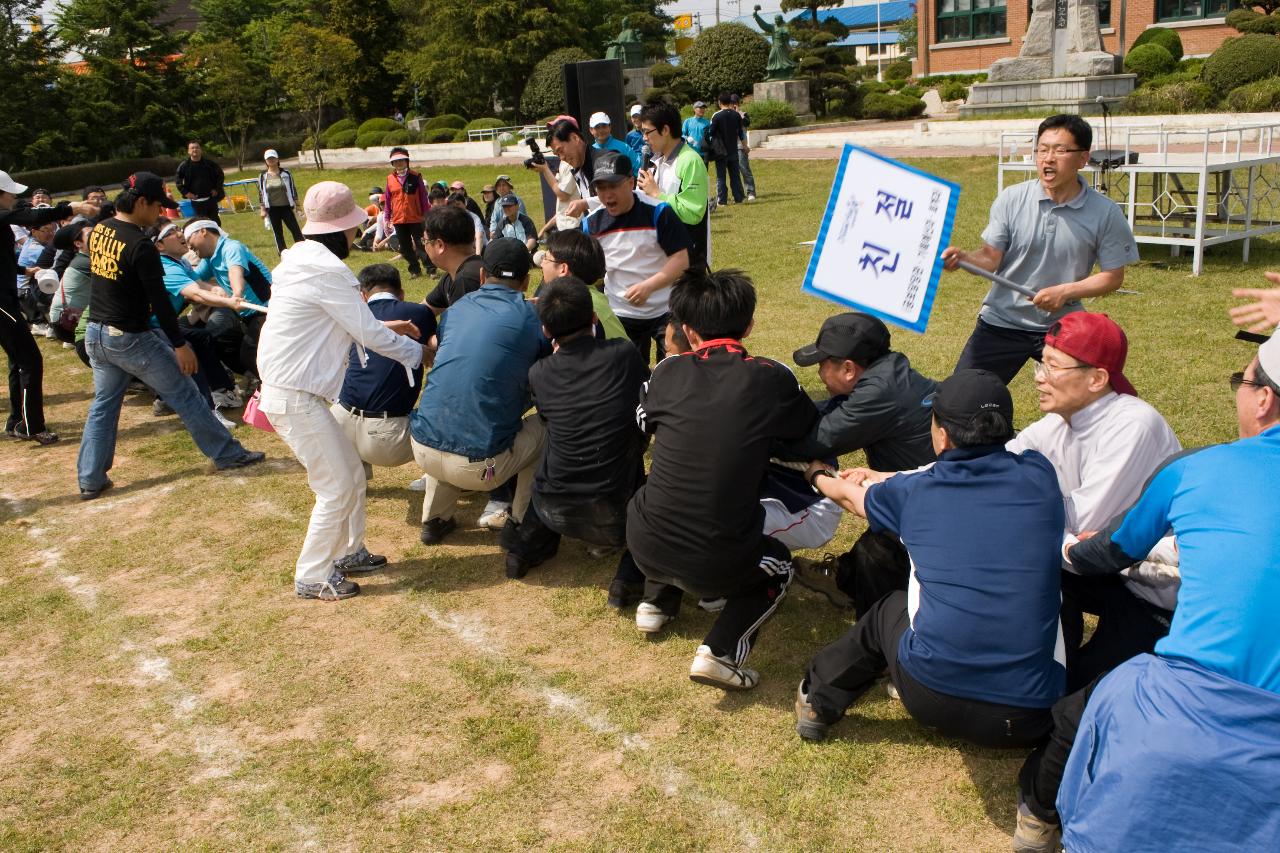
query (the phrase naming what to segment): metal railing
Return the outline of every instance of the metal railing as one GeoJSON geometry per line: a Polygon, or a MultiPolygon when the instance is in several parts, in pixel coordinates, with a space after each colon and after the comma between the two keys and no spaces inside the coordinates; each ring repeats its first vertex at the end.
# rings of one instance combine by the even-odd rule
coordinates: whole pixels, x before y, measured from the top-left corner
{"type": "Polygon", "coordinates": [[[519,142],[528,137],[534,137],[541,138],[545,136],[546,128],[540,125],[523,125],[492,128],[475,129],[468,131],[468,142],[494,140],[505,134],[510,134],[513,142],[519,142]]]}

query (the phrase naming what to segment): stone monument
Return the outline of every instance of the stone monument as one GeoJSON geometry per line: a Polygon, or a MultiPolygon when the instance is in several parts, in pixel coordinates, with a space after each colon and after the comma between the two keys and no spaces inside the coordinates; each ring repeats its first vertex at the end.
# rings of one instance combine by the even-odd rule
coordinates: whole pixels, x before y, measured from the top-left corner
{"type": "Polygon", "coordinates": [[[1096,0],[1033,0],[1031,16],[1019,55],[998,60],[991,66],[987,82],[973,85],[967,103],[960,108],[962,115],[990,114],[1004,112],[1042,111],[1046,113],[1095,113],[1101,111],[1098,96],[1108,103],[1120,100],[1133,91],[1137,75],[1116,73],[1116,57],[1103,49],[1096,0]]]}
{"type": "Polygon", "coordinates": [[[615,39],[608,43],[605,58],[620,60],[623,70],[623,99],[628,105],[642,100],[645,91],[654,85],[645,62],[645,46],[638,32],[630,27],[629,16],[624,16],[622,23],[622,30],[615,39]]]}
{"type": "Polygon", "coordinates": [[[753,97],[756,102],[772,100],[788,103],[799,118],[812,119],[809,80],[793,79],[797,63],[790,57],[790,33],[782,14],[776,15],[773,24],[768,23],[758,14],[762,6],[756,5],[753,10],[753,17],[763,33],[771,37],[771,46],[766,66],[767,74],[766,81],[753,85],[753,97]]]}

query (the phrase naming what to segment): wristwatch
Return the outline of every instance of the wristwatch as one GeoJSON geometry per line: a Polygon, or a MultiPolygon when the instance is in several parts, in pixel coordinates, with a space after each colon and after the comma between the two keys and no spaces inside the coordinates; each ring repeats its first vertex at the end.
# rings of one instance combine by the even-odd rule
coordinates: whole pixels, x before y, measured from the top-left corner
{"type": "Polygon", "coordinates": [[[816,483],[816,479],[821,476],[837,478],[836,472],[830,469],[824,469],[819,469],[813,472],[808,481],[813,488],[817,489],[816,483]]]}

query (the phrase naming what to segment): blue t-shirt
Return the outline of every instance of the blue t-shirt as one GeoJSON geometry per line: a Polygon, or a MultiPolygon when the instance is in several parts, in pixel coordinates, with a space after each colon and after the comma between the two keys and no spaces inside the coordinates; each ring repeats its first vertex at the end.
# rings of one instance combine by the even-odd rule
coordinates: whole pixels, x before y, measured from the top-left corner
{"type": "Polygon", "coordinates": [[[638,155],[642,152],[644,141],[644,136],[642,132],[634,128],[626,134],[625,141],[628,146],[638,155]]]}
{"type": "Polygon", "coordinates": [[[1064,507],[1054,468],[1045,457],[1034,450],[1015,455],[998,446],[945,450],[931,469],[916,474],[901,474],[871,487],[864,502],[870,530],[899,534],[913,564],[907,596],[911,626],[902,636],[898,656],[901,666],[918,682],[947,695],[1017,707],[1048,708],[1064,694],[1065,660],[1059,622],[1061,555],[1064,507]]]}
{"type": "Polygon", "coordinates": [[[632,164],[633,175],[638,173],[641,163],[640,155],[637,150],[633,150],[629,145],[611,135],[603,146],[599,142],[593,143],[593,148],[600,150],[610,150],[626,156],[629,158],[632,164]]]}
{"type": "Polygon", "coordinates": [[[489,458],[510,448],[521,427],[523,414],[531,405],[527,376],[531,364],[551,351],[532,303],[525,301],[523,294],[500,284],[486,284],[455,302],[441,318],[437,332],[439,349],[417,409],[410,415],[411,434],[420,444],[475,460],[489,458]]]}
{"type": "Polygon", "coordinates": [[[681,133],[686,143],[701,155],[705,155],[704,140],[707,129],[710,124],[710,119],[693,116],[684,120],[681,133]]]}
{"type": "MultiPolygon", "coordinates": [[[[224,235],[219,239],[212,257],[202,260],[194,271],[195,277],[200,280],[214,280],[228,295],[232,295],[229,270],[233,266],[240,266],[244,271],[246,285],[244,295],[246,302],[266,306],[269,300],[271,277],[269,268],[239,241],[224,235]]],[[[250,308],[239,312],[241,316],[247,317],[259,313],[250,308]]]]}
{"type": "Polygon", "coordinates": [[[45,246],[32,237],[28,237],[18,252],[17,263],[19,270],[16,279],[16,285],[21,286],[31,278],[24,271],[29,267],[36,266],[45,246]]]}
{"type": "MultiPolygon", "coordinates": [[[[412,410],[422,388],[423,367],[414,369],[412,385],[402,363],[366,349],[367,364],[361,366],[356,347],[353,343],[339,399],[343,403],[366,412],[385,412],[394,417],[407,416],[412,410]]],[[[425,304],[398,300],[389,294],[377,293],[369,298],[368,307],[378,321],[397,320],[411,320],[421,332],[421,341],[427,341],[436,331],[436,318],[434,312],[425,304]]]]}
{"type": "MultiPolygon", "coordinates": [[[[185,259],[175,259],[162,253],[161,258],[164,275],[164,285],[176,315],[182,311],[186,302],[185,298],[181,294],[182,290],[198,282],[190,265],[185,259]]],[[[158,323],[153,315],[152,325],[158,328],[158,323]]]]}

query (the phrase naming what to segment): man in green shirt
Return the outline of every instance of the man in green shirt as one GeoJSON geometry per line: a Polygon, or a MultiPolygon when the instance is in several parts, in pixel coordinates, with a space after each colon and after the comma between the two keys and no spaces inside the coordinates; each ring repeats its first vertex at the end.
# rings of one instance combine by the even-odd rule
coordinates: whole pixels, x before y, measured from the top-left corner
{"type": "Polygon", "coordinates": [[[664,102],[650,102],[640,113],[639,127],[652,153],[652,168],[642,169],[637,180],[638,189],[651,197],[667,203],[686,227],[693,245],[690,255],[690,268],[710,268],[710,247],[708,209],[709,179],[707,168],[700,154],[683,140],[681,133],[680,115],[674,107],[664,102]]]}

